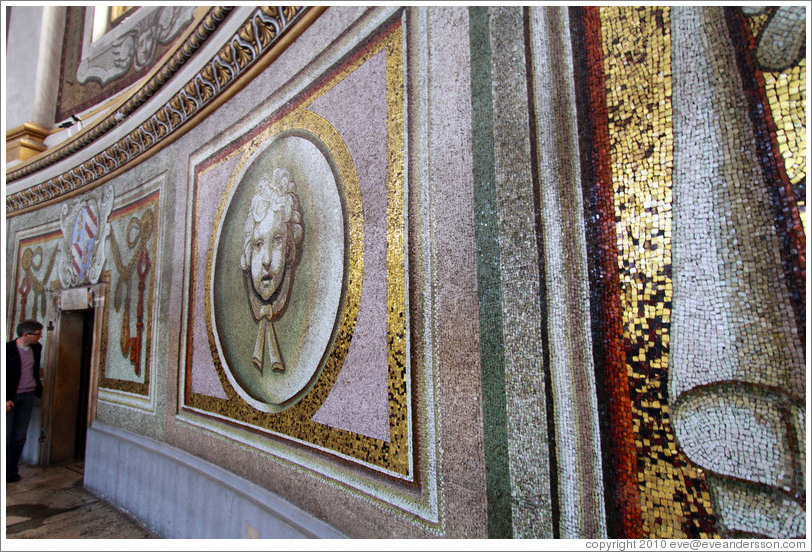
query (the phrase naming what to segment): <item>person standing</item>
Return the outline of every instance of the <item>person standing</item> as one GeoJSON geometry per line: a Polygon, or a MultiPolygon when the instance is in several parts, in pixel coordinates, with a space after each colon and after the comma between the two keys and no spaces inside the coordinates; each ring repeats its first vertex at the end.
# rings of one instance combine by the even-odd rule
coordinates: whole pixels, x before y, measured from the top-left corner
{"type": "Polygon", "coordinates": [[[42,335],[43,325],[35,320],[23,320],[16,328],[18,338],[6,343],[6,390],[7,438],[6,479],[8,483],[19,481],[18,465],[25,443],[35,397],[42,397],[42,384],[39,376],[42,346],[39,342],[42,335]]]}

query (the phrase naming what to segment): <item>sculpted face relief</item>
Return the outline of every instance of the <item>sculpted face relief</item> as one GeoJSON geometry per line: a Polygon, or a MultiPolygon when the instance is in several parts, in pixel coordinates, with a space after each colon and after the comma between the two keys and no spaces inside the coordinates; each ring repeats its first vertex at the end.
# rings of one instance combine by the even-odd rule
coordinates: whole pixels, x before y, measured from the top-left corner
{"type": "Polygon", "coordinates": [[[298,261],[303,232],[302,217],[294,182],[286,169],[275,168],[270,179],[264,177],[260,179],[245,220],[245,232],[244,247],[240,262],[246,285],[246,290],[254,317],[260,323],[252,362],[260,373],[264,371],[266,354],[273,372],[285,372],[285,366],[280,353],[272,321],[280,317],[286,307],[295,265],[298,261]]]}
{"type": "Polygon", "coordinates": [[[223,361],[222,383],[232,389],[254,409],[264,412],[280,412],[293,406],[306,396],[325,363],[327,353],[335,334],[345,277],[346,237],[340,183],[329,157],[330,147],[317,138],[303,137],[275,127],[267,135],[248,144],[227,180],[211,239],[212,256],[210,278],[212,337],[219,353],[214,362],[223,361]]]}
{"type": "Polygon", "coordinates": [[[254,290],[264,301],[268,301],[273,293],[278,289],[284,274],[285,264],[285,254],[287,242],[287,224],[282,219],[278,211],[269,210],[259,223],[255,224],[251,237],[250,247],[251,255],[251,273],[254,290]]]}

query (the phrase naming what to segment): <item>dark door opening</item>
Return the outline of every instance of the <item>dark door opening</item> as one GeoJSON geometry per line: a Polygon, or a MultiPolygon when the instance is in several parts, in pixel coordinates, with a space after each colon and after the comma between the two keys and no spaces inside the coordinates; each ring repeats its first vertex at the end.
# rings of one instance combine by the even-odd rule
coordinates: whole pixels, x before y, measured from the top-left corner
{"type": "Polygon", "coordinates": [[[84,459],[86,441],[90,386],[90,373],[93,342],[94,310],[89,309],[73,311],[61,311],[58,350],[58,364],[53,385],[54,396],[50,453],[50,463],[58,463],[84,459]]]}

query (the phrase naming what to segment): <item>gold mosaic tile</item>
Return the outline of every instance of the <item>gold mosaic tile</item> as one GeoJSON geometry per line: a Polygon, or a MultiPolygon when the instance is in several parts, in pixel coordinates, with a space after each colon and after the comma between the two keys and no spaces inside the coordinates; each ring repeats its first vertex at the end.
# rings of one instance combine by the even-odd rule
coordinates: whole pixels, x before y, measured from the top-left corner
{"type": "Polygon", "coordinates": [[[654,538],[716,537],[713,526],[706,521],[712,513],[709,493],[701,477],[687,469],[688,461],[676,446],[665,397],[667,380],[669,328],[672,293],[670,266],[673,147],[671,103],[671,74],[670,9],[651,7],[603,7],[601,12],[615,205],[625,344],[637,457],[643,533],[654,538]]]}
{"type": "MultiPolygon", "coordinates": [[[[776,127],[776,138],[789,181],[792,185],[805,184],[807,159],[806,150],[806,58],[802,57],[796,64],[781,71],[763,71],[764,86],[772,117],[776,127]]],[[[747,18],[755,42],[770,18],[770,11],[762,8],[750,8],[756,14],[750,14],[747,18]]],[[[808,232],[808,219],[805,193],[800,193],[796,198],[805,235],[808,232]]]]}

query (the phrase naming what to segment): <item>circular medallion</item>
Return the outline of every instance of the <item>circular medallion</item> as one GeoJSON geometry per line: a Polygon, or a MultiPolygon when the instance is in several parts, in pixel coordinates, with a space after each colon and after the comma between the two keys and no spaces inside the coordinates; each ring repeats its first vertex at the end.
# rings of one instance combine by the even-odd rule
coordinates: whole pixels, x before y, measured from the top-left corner
{"type": "Polygon", "coordinates": [[[328,147],[315,134],[301,130],[279,132],[257,146],[234,171],[215,234],[210,281],[212,330],[227,381],[247,403],[260,411],[279,412],[295,404],[304,397],[317,379],[331,348],[340,319],[348,253],[348,239],[341,176],[328,147]]]}

